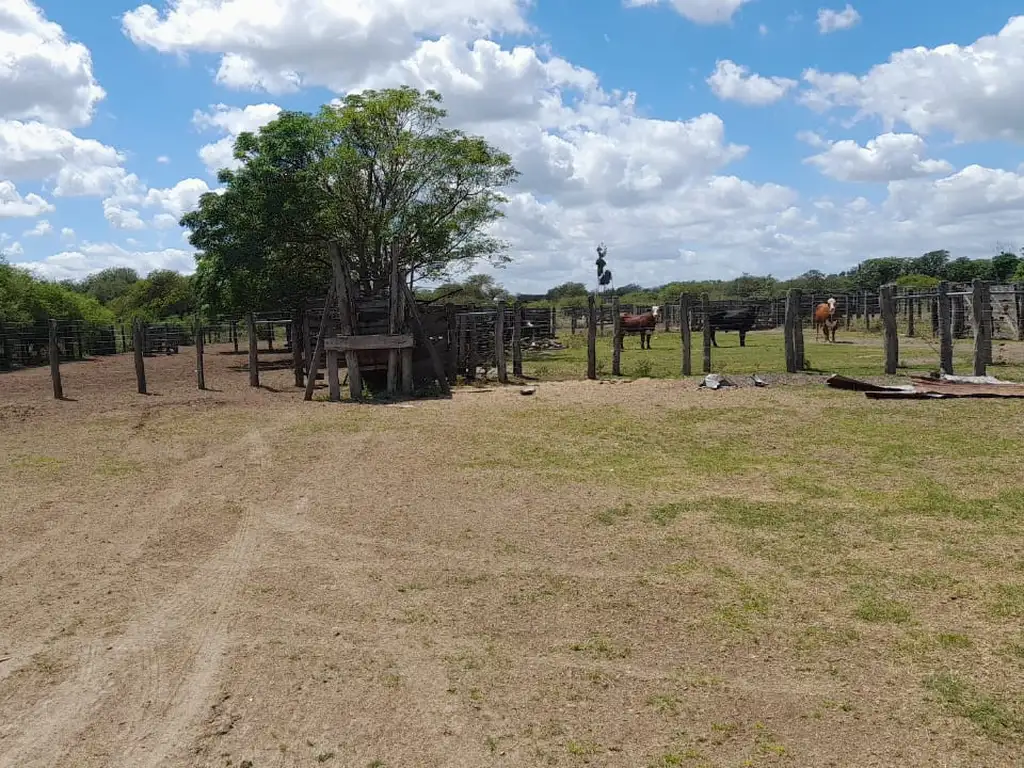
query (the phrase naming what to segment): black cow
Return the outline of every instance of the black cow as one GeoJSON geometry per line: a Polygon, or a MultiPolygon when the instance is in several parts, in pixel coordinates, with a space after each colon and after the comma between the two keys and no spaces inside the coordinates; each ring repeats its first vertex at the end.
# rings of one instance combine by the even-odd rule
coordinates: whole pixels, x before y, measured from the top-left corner
{"type": "Polygon", "coordinates": [[[747,306],[731,308],[714,308],[710,310],[710,333],[712,344],[717,348],[716,331],[739,331],[740,347],[745,347],[745,340],[747,332],[753,328],[756,320],[758,311],[756,306],[747,306]]]}

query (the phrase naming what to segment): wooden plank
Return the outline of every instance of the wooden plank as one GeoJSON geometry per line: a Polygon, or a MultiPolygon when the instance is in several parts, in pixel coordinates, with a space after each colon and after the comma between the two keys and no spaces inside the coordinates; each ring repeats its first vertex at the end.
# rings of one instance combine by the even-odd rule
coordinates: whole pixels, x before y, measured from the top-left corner
{"type": "Polygon", "coordinates": [[[329,397],[332,402],[337,402],[341,400],[339,369],[339,351],[328,349],[326,355],[326,367],[329,391],[329,397]]]}
{"type": "MultiPolygon", "coordinates": [[[[415,297],[405,280],[401,280],[402,287],[406,305],[414,330],[427,350],[430,357],[439,386],[445,395],[450,395],[451,391],[440,356],[430,339],[425,332],[420,314],[416,304],[415,297]]],[[[404,365],[405,357],[403,357],[403,368],[411,368],[411,365],[404,365]]],[[[411,350],[408,355],[411,364],[411,350]]]]}
{"type": "Polygon", "coordinates": [[[938,287],[938,327],[940,342],[940,371],[947,374],[953,374],[952,308],[949,293],[949,283],[943,280],[938,287]]]}
{"type": "Polygon", "coordinates": [[[587,378],[591,380],[597,380],[596,367],[596,345],[597,323],[595,303],[595,298],[593,294],[588,294],[588,317],[587,340],[587,352],[588,356],[587,367],[587,378]]]}
{"type": "Polygon", "coordinates": [[[147,394],[147,386],[144,361],[145,335],[144,329],[142,323],[138,320],[134,320],[133,325],[134,364],[137,381],[137,390],[139,394],[147,394]]]}
{"type": "Polygon", "coordinates": [[[57,340],[57,321],[51,318],[48,323],[48,354],[54,399],[63,400],[64,398],[60,368],[60,355],[57,340]]]}
{"type": "Polygon", "coordinates": [[[523,307],[517,302],[513,306],[513,321],[512,344],[513,366],[513,375],[517,377],[522,377],[523,373],[522,346],[523,307]]]}
{"type": "Polygon", "coordinates": [[[401,391],[403,395],[412,396],[414,391],[414,357],[412,348],[400,349],[401,365],[401,391]]]}
{"type": "Polygon", "coordinates": [[[680,328],[682,353],[681,372],[683,376],[688,376],[692,375],[692,341],[690,321],[690,308],[691,300],[689,295],[681,292],[679,300],[680,328]]]}
{"type": "Polygon", "coordinates": [[[892,285],[885,285],[880,288],[880,308],[883,326],[884,370],[887,375],[895,375],[897,371],[899,355],[895,299],[892,285]]]}
{"type": "Polygon", "coordinates": [[[988,320],[986,309],[990,308],[991,302],[990,288],[988,283],[976,278],[972,283],[972,292],[971,303],[974,340],[973,371],[975,376],[984,376],[986,372],[986,366],[989,360],[991,345],[990,336],[991,326],[988,320]]]}
{"type": "Polygon", "coordinates": [[[621,318],[619,308],[619,299],[618,295],[614,295],[612,299],[613,325],[613,345],[612,368],[612,375],[617,376],[621,376],[621,349],[622,345],[621,318]]]}
{"type": "Polygon", "coordinates": [[[504,337],[504,326],[506,305],[504,301],[498,301],[496,305],[495,328],[495,358],[498,381],[503,384],[508,384],[508,374],[506,364],[504,337]]]}
{"type": "MultiPolygon", "coordinates": [[[[330,243],[329,248],[334,276],[334,284],[339,313],[339,328],[341,336],[351,336],[353,333],[349,286],[349,278],[346,265],[338,243],[330,243]]],[[[357,351],[353,350],[345,351],[350,396],[354,401],[362,397],[362,383],[357,351]]]]}
{"type": "Polygon", "coordinates": [[[414,346],[414,339],[412,334],[398,334],[394,335],[382,334],[369,334],[354,336],[337,336],[325,338],[324,343],[324,348],[330,351],[346,352],[353,351],[398,350],[414,346]]]}
{"type": "Polygon", "coordinates": [[[202,325],[197,321],[195,325],[196,372],[197,382],[197,388],[200,390],[205,390],[204,349],[205,345],[204,330],[202,325]]]}
{"type": "Polygon", "coordinates": [[[255,317],[253,312],[247,313],[248,351],[249,383],[251,387],[260,387],[259,372],[258,353],[255,317]]]}
{"type": "Polygon", "coordinates": [[[704,373],[710,373],[712,368],[711,352],[712,348],[710,310],[710,301],[708,293],[701,293],[701,307],[703,330],[703,344],[702,369],[704,373]]]}
{"type": "Polygon", "coordinates": [[[332,284],[328,291],[327,299],[322,310],[318,334],[314,351],[311,353],[307,367],[307,376],[304,400],[308,401],[312,400],[313,392],[319,365],[319,359],[323,349],[323,344],[329,321],[329,309],[334,298],[334,287],[332,284]]]}

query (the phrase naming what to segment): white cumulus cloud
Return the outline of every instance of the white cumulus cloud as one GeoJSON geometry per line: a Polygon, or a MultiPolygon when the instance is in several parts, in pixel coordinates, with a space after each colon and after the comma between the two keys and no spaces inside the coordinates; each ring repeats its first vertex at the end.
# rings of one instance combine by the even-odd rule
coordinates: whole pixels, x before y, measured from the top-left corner
{"type": "Polygon", "coordinates": [[[921,46],[902,50],[891,55],[888,61],[873,67],[863,75],[849,73],[829,74],[810,69],[802,76],[809,88],[800,95],[804,103],[820,112],[843,106],[854,109],[857,117],[875,116],[881,119],[887,131],[900,123],[923,136],[938,131],[947,132],[964,141],[1001,139],[1024,142],[1024,111],[1019,107],[1024,101],[1024,16],[1011,18],[998,34],[985,36],[966,46],[947,44],[932,48],[921,46]]]}
{"type": "Polygon", "coordinates": [[[222,168],[236,168],[238,164],[233,155],[234,143],[240,133],[256,131],[279,116],[281,109],[278,105],[269,103],[247,105],[245,108],[232,107],[222,104],[215,105],[207,112],[196,110],[193,116],[193,124],[201,129],[212,129],[226,135],[217,141],[203,146],[199,151],[199,156],[211,174],[215,174],[222,168]]]}
{"type": "Polygon", "coordinates": [[[943,160],[925,159],[926,144],[922,138],[914,134],[902,134],[886,133],[868,141],[864,147],[851,140],[838,141],[827,145],[827,150],[804,161],[816,166],[823,174],[842,181],[861,182],[888,182],[949,173],[954,169],[951,164],[943,160]]]}
{"type": "Polygon", "coordinates": [[[707,82],[716,96],[724,100],[731,100],[754,106],[764,106],[778,101],[799,83],[795,80],[779,77],[766,77],[750,72],[748,68],[727,59],[716,62],[716,70],[707,78],[707,82]]]}
{"type": "Polygon", "coordinates": [[[46,20],[39,8],[28,0],[4,0],[0,5],[0,119],[37,119],[56,126],[69,127],[90,123],[96,104],[106,95],[94,78],[90,52],[84,45],[69,41],[60,25],[46,20]]]}
{"type": "Polygon", "coordinates": [[[528,28],[525,15],[531,0],[478,0],[470,4],[460,0],[395,0],[353,3],[333,0],[236,0],[169,0],[163,12],[146,4],[124,14],[121,26],[134,43],[166,53],[198,52],[221,55],[217,81],[225,86],[242,89],[261,89],[273,93],[291,92],[303,87],[322,86],[340,92],[379,69],[414,52],[421,38],[447,33],[469,39],[494,32],[525,32],[528,28]]]}
{"type": "Polygon", "coordinates": [[[32,193],[22,196],[18,191],[14,183],[10,181],[0,181],[0,219],[12,218],[28,218],[42,215],[54,211],[54,206],[39,195],[32,193]]]}
{"type": "Polygon", "coordinates": [[[849,3],[842,10],[818,9],[817,23],[820,34],[829,34],[838,31],[850,29],[857,25],[862,20],[859,12],[849,3]]]}
{"type": "Polygon", "coordinates": [[[729,22],[741,7],[752,0],[625,0],[625,7],[634,7],[654,6],[662,4],[668,5],[682,16],[695,23],[709,25],[729,22]]]}

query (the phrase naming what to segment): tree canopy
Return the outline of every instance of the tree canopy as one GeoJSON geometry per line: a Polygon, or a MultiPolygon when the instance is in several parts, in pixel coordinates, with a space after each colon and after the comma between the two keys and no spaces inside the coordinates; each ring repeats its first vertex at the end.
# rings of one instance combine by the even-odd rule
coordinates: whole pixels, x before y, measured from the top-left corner
{"type": "Polygon", "coordinates": [[[190,242],[199,250],[198,287],[203,304],[215,309],[245,308],[277,302],[296,306],[306,296],[325,293],[331,270],[326,258],[327,243],[338,243],[349,260],[354,284],[368,293],[388,284],[392,257],[415,278],[439,280],[480,260],[506,262],[505,243],[490,234],[490,225],[502,217],[503,189],[519,176],[509,156],[478,137],[445,127],[440,94],[406,87],[348,95],[340,104],[325,105],[317,114],[287,111],[256,133],[240,134],[233,152],[241,167],[219,172],[224,189],[202,196],[197,210],[184,216],[180,223],[191,231],[190,242]]]}

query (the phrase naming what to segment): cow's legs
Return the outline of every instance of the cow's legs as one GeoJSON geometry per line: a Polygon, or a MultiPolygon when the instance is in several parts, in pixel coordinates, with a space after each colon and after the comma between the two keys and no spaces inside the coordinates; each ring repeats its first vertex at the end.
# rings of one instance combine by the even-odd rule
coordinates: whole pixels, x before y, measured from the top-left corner
{"type": "Polygon", "coordinates": [[[712,345],[717,348],[718,347],[716,339],[716,333],[714,329],[713,328],[710,332],[710,337],[712,345]]]}
{"type": "Polygon", "coordinates": [[[740,329],[739,334],[740,346],[745,348],[745,343],[746,331],[740,329]]]}

